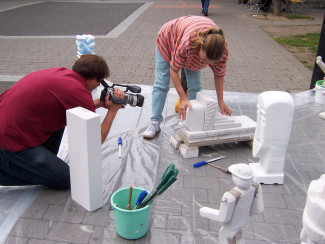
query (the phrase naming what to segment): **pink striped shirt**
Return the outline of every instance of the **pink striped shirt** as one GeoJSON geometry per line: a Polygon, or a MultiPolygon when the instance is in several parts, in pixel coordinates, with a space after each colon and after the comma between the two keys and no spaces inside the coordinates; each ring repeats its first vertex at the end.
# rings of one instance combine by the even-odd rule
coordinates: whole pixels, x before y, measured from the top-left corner
{"type": "MultiPolygon", "coordinates": [[[[207,64],[201,63],[199,53],[192,48],[190,43],[190,39],[195,40],[196,36],[196,31],[201,31],[213,27],[218,27],[211,19],[199,16],[185,16],[170,21],[163,25],[158,35],[156,42],[158,50],[162,56],[170,65],[173,70],[177,72],[184,67],[192,71],[197,71],[207,66],[207,64]]],[[[215,75],[220,77],[225,75],[226,69],[226,63],[228,59],[228,48],[227,43],[225,43],[226,47],[223,57],[212,65],[209,65],[213,71],[215,75]]]]}

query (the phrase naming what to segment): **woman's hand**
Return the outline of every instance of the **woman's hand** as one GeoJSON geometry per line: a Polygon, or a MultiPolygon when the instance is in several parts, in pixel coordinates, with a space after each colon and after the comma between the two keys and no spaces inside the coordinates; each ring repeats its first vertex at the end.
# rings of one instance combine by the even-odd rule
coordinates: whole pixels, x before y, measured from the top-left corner
{"type": "Polygon", "coordinates": [[[185,120],[186,118],[186,111],[187,107],[190,109],[192,109],[192,107],[188,99],[187,98],[185,99],[181,100],[183,99],[181,99],[179,107],[179,119],[181,119],[185,120]]]}
{"type": "Polygon", "coordinates": [[[231,116],[232,114],[231,108],[230,110],[223,101],[218,103],[219,105],[219,109],[220,107],[221,112],[223,115],[227,115],[231,116]]]}

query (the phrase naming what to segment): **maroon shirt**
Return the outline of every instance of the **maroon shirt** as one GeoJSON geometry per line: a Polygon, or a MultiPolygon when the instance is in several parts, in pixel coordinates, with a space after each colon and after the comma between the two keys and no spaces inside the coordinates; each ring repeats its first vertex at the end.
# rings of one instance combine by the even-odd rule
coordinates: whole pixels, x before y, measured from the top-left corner
{"type": "Polygon", "coordinates": [[[95,106],[92,99],[91,92],[87,90],[85,79],[77,73],[66,68],[60,67],[37,71],[26,76],[19,81],[6,91],[0,95],[0,146],[6,150],[11,151],[20,151],[29,148],[38,146],[44,143],[50,136],[53,132],[62,128],[66,125],[66,110],[80,106],[89,110],[95,112],[95,106]]]}

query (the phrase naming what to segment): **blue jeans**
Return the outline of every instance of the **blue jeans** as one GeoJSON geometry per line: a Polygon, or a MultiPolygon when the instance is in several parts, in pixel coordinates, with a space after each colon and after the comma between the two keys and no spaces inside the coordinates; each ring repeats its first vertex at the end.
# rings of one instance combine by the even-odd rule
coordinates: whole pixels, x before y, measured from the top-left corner
{"type": "MultiPolygon", "coordinates": [[[[152,96],[152,114],[151,121],[162,121],[163,119],[162,114],[169,89],[170,81],[170,64],[163,58],[159,52],[157,46],[156,48],[155,74],[155,82],[153,87],[152,96]]],[[[185,68],[185,72],[187,80],[188,92],[188,99],[191,100],[196,99],[196,93],[202,90],[201,81],[201,70],[197,71],[191,71],[185,68]]]]}
{"type": "Polygon", "coordinates": [[[205,13],[208,12],[208,11],[210,0],[201,0],[203,12],[205,13]]]}
{"type": "Polygon", "coordinates": [[[7,151],[0,147],[0,185],[11,186],[16,185],[43,185],[51,188],[62,189],[66,189],[70,187],[70,178],[69,167],[66,163],[56,156],[58,152],[64,129],[58,131],[53,133],[51,137],[43,144],[39,146],[16,152],[7,151]]]}

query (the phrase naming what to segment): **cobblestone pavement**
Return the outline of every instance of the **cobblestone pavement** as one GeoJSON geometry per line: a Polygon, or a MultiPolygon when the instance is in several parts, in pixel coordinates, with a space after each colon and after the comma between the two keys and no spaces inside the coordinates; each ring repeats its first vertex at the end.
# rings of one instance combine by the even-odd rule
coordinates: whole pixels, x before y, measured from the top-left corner
{"type": "MultiPolygon", "coordinates": [[[[218,233],[221,225],[200,217],[198,213],[199,205],[218,207],[221,195],[232,187],[231,178],[220,172],[211,170],[207,167],[194,171],[191,166],[196,159],[186,160],[176,156],[172,161],[180,170],[178,181],[153,207],[148,234],[143,238],[136,241],[123,240],[116,233],[113,213],[106,206],[94,212],[88,212],[71,200],[70,191],[55,191],[47,189],[38,190],[34,196],[35,200],[11,228],[6,244],[17,243],[27,244],[92,243],[217,243],[218,233]]],[[[252,99],[258,93],[269,90],[291,91],[298,92],[308,90],[312,73],[290,53],[278,44],[259,27],[264,26],[301,25],[322,24],[324,14],[322,10],[309,8],[304,13],[315,18],[311,21],[265,21],[247,17],[249,9],[230,0],[212,0],[210,4],[209,15],[225,32],[229,48],[229,58],[224,88],[227,93],[225,97],[236,115],[248,113],[251,118],[256,118],[255,104],[248,102],[247,95],[252,93],[252,99]]],[[[324,153],[318,148],[324,148],[324,131],[318,129],[324,127],[324,122],[318,118],[317,113],[322,109],[307,98],[307,104],[311,107],[299,107],[299,101],[306,101],[298,96],[294,98],[298,106],[295,112],[300,120],[295,120],[285,166],[285,184],[276,186],[272,185],[263,185],[265,208],[263,214],[254,216],[245,234],[248,243],[299,243],[299,236],[302,226],[302,212],[305,204],[307,188],[311,180],[318,179],[324,172],[324,153]]],[[[110,80],[117,83],[139,84],[152,86],[154,81],[154,62],[155,38],[162,24],[174,18],[185,15],[201,15],[200,1],[191,0],[115,1],[104,1],[88,1],[93,4],[138,4],[139,8],[125,20],[119,14],[112,16],[93,13],[89,17],[89,23],[83,22],[88,33],[79,34],[92,34],[92,22],[114,22],[124,21],[120,25],[107,27],[107,32],[97,34],[95,52],[107,59],[111,72],[110,80]]],[[[76,58],[75,33],[65,33],[46,32],[43,36],[39,33],[35,36],[20,33],[21,29],[9,22],[7,27],[12,36],[0,35],[0,93],[5,90],[21,77],[36,70],[59,66],[71,67],[76,58]]],[[[176,122],[174,117],[168,119],[159,138],[150,142],[154,149],[157,164],[154,173],[159,176],[165,168],[166,162],[174,152],[168,142],[170,134],[176,122]]],[[[226,155],[230,162],[248,162],[253,161],[250,148],[242,143],[203,148],[203,155],[210,155],[214,151],[226,155]]],[[[27,5],[32,11],[35,6],[33,19],[37,19],[39,2],[31,0],[0,0],[0,15],[27,5]]],[[[24,190],[13,192],[1,192],[0,205],[3,212],[24,198],[24,190]]],[[[202,76],[203,89],[214,89],[212,73],[209,69],[204,69],[202,76]]],[[[125,178],[119,182],[120,187],[130,185],[125,178]]],[[[55,24],[58,19],[54,11],[50,15],[55,24]]],[[[80,9],[80,15],[84,16],[90,14],[84,9],[80,9]]],[[[133,136],[140,141],[142,129],[133,136]]],[[[44,1],[54,3],[65,3],[65,1],[44,1]]],[[[69,1],[74,3],[87,1],[69,1]]],[[[116,12],[125,10],[119,8],[116,12]]]]}

